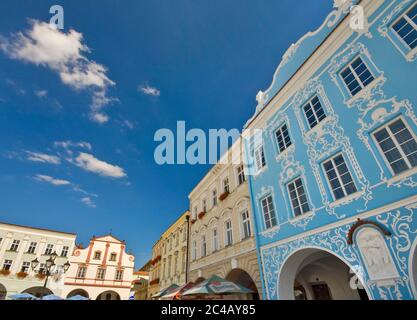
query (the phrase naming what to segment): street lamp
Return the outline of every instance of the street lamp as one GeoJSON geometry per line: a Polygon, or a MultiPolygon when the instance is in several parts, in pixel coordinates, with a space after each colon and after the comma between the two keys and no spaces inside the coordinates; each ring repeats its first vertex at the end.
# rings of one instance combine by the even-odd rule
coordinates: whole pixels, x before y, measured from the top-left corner
{"type": "MultiPolygon", "coordinates": [[[[39,273],[44,275],[46,276],[42,292],[40,299],[42,299],[43,298],[45,294],[48,281],[49,277],[53,274],[51,272],[54,266],[56,266],[55,261],[58,256],[59,255],[55,252],[54,252],[49,255],[49,257],[45,262],[45,268],[39,271],[39,273]]],[[[39,262],[37,258],[35,258],[35,259],[31,261],[31,267],[34,272],[37,268],[39,264],[39,262]]],[[[66,273],[70,267],[70,263],[67,261],[63,266],[63,272],[66,273]]]]}

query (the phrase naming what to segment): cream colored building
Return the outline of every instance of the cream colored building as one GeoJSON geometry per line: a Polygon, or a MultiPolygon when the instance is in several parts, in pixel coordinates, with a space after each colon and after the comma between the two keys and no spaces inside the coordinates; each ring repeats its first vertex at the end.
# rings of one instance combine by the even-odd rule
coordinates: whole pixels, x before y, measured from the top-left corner
{"type": "Polygon", "coordinates": [[[239,139],[232,147],[208,173],[189,195],[191,216],[190,239],[190,256],[189,279],[195,282],[199,282],[211,276],[216,275],[240,284],[258,292],[254,295],[255,299],[261,295],[261,282],[255,245],[252,216],[249,193],[243,166],[241,161],[242,157],[242,144],[239,139]]]}
{"type": "Polygon", "coordinates": [[[161,270],[162,250],[162,246],[163,242],[161,237],[154,245],[152,251],[152,255],[151,266],[149,276],[149,281],[148,294],[149,298],[150,298],[156,294],[161,290],[160,283],[161,270]]]}
{"type": "Polygon", "coordinates": [[[186,280],[187,237],[187,228],[188,224],[187,219],[187,215],[189,218],[189,211],[184,212],[180,218],[173,223],[162,236],[162,258],[160,285],[161,289],[166,288],[173,284],[181,285],[185,284],[186,280]]]}
{"type": "Polygon", "coordinates": [[[65,283],[63,293],[63,297],[70,297],[76,295],[81,295],[89,298],[93,300],[128,300],[133,279],[134,265],[134,256],[126,253],[126,243],[111,235],[107,235],[102,237],[93,237],[90,242],[88,248],[76,248],[70,258],[71,265],[65,277],[65,283]]]}
{"type": "Polygon", "coordinates": [[[74,249],[76,234],[45,229],[16,225],[5,223],[0,223],[0,300],[14,294],[26,292],[39,297],[42,293],[42,289],[45,281],[44,276],[40,275],[39,271],[45,268],[45,261],[49,258],[52,253],[56,252],[58,256],[55,261],[56,266],[52,271],[53,275],[48,280],[47,289],[46,294],[54,294],[59,296],[62,294],[64,282],[63,265],[68,261],[68,257],[74,249]],[[40,262],[38,266],[34,271],[31,267],[31,261],[36,259],[40,262]]]}

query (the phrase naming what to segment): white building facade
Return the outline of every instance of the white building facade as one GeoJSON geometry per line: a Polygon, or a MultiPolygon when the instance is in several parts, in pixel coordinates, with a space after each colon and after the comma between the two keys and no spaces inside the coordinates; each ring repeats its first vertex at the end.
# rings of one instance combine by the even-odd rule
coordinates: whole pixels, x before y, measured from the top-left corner
{"type": "Polygon", "coordinates": [[[29,293],[39,297],[42,293],[45,277],[42,272],[45,268],[45,261],[49,258],[52,253],[57,252],[56,265],[52,271],[52,275],[48,280],[46,294],[52,294],[61,295],[63,290],[64,280],[63,265],[68,261],[68,257],[74,248],[75,244],[76,235],[72,233],[68,233],[51,230],[16,225],[4,223],[0,223],[0,300],[4,299],[13,294],[24,293],[29,293]],[[31,262],[36,259],[40,262],[34,271],[32,269],[31,262]]]}
{"type": "Polygon", "coordinates": [[[62,297],[70,297],[76,295],[81,295],[93,300],[128,300],[133,279],[134,265],[134,256],[126,253],[126,243],[118,239],[111,235],[100,237],[93,237],[90,242],[88,248],[75,248],[70,258],[71,266],[66,274],[64,288],[62,297]]]}

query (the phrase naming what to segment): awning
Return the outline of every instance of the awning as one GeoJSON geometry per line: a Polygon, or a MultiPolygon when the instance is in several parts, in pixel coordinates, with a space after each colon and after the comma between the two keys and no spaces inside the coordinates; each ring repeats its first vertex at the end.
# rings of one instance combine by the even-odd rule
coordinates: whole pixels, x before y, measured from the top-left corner
{"type": "Polygon", "coordinates": [[[249,294],[254,293],[253,291],[240,285],[224,279],[220,277],[216,276],[212,276],[212,277],[199,284],[183,293],[182,296],[201,295],[221,295],[242,294],[249,294]]]}

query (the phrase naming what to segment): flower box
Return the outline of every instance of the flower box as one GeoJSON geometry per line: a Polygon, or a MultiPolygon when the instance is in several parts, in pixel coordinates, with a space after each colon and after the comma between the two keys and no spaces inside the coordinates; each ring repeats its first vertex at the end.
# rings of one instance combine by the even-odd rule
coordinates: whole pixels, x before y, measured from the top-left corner
{"type": "Polygon", "coordinates": [[[203,211],[199,213],[198,216],[198,217],[200,220],[203,219],[206,214],[207,213],[203,211]]]}
{"type": "Polygon", "coordinates": [[[159,284],[159,280],[160,282],[159,278],[157,279],[155,279],[151,281],[150,282],[151,287],[153,285],[159,284]]]}
{"type": "Polygon", "coordinates": [[[7,276],[10,274],[10,270],[1,269],[0,271],[0,275],[7,276]]]}
{"type": "Polygon", "coordinates": [[[28,273],[22,271],[20,272],[19,272],[16,274],[17,278],[21,279],[25,279],[28,275],[28,273]]]}
{"type": "Polygon", "coordinates": [[[192,225],[196,223],[197,220],[196,219],[192,219],[191,222],[192,225]]]}
{"type": "Polygon", "coordinates": [[[45,279],[46,275],[45,277],[45,274],[41,273],[37,273],[36,276],[37,279],[41,280],[45,279]]]}
{"type": "Polygon", "coordinates": [[[228,191],[224,192],[224,193],[220,195],[219,199],[220,201],[224,201],[229,195],[230,193],[228,191]]]}

